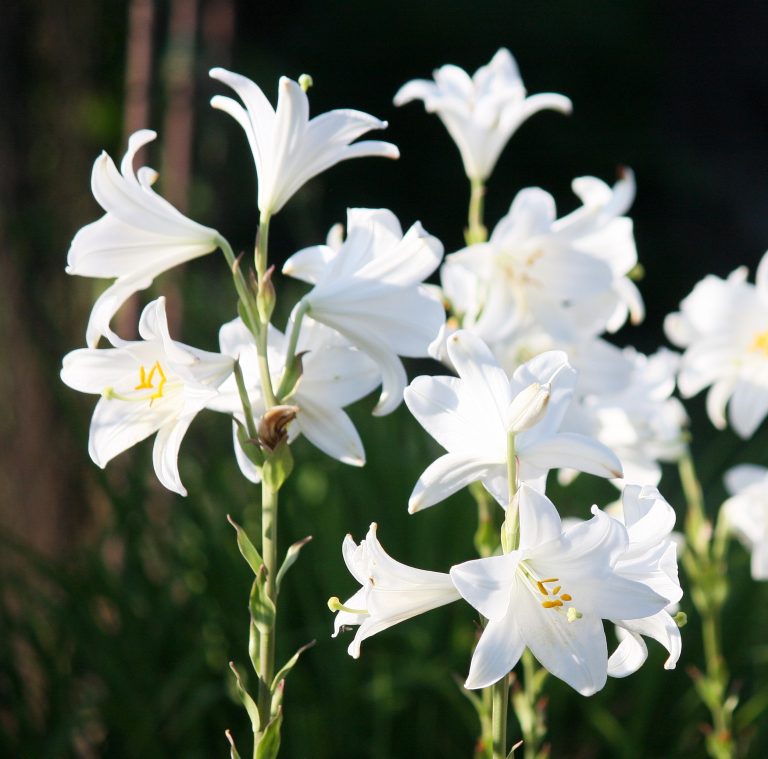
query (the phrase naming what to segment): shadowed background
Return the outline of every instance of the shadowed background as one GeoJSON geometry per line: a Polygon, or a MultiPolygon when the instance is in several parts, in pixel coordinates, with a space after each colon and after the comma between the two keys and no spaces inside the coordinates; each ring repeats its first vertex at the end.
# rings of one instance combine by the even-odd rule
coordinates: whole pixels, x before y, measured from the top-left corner
{"type": "MultiPolygon", "coordinates": [[[[472,72],[505,45],[516,55],[528,92],[560,91],[574,101],[574,114],[538,113],[514,136],[489,183],[485,222],[492,228],[520,188],[537,184],[555,194],[561,214],[575,208],[570,180],[588,173],[611,182],[622,164],[634,168],[639,191],[633,211],[648,315],[643,327],[625,330],[614,339],[650,352],[663,343],[662,319],[707,271],[723,276],[742,263],[753,271],[768,243],[768,9],[758,2],[696,3],[526,1],[394,3],[285,0],[276,4],[224,0],[74,0],[68,3],[10,0],[0,22],[0,289],[0,594],[0,756],[31,758],[226,757],[223,729],[231,727],[244,755],[249,751],[246,717],[233,698],[226,662],[246,660],[248,569],[240,559],[225,514],[253,527],[255,490],[235,470],[227,419],[211,414],[198,417],[182,447],[180,470],[191,495],[184,500],[162,490],[151,472],[149,444],[141,444],[100,471],[87,458],[87,430],[94,399],[76,395],[57,379],[62,355],[82,345],[89,308],[103,284],[64,275],[66,251],[76,230],[102,213],[89,192],[90,165],[103,148],[118,160],[130,131],[151,126],[160,136],[140,157],[160,171],[160,191],[197,221],[221,230],[237,250],[251,250],[256,226],[255,177],[245,137],[231,118],[208,107],[210,96],[224,89],[206,77],[211,66],[227,66],[256,80],[274,103],[278,76],[313,75],[312,113],[347,106],[390,121],[385,137],[399,145],[400,161],[362,160],[339,165],[306,186],[273,221],[270,251],[277,261],[322,238],[349,206],[390,207],[407,227],[417,218],[452,251],[461,247],[468,193],[457,150],[438,120],[417,104],[395,110],[390,99],[402,83],[451,61],[472,72]]],[[[284,585],[279,659],[310,639],[319,640],[287,681],[284,757],[469,757],[477,730],[472,709],[450,676],[466,674],[475,631],[472,609],[456,604],[395,628],[365,644],[360,662],[346,656],[347,639],[331,641],[326,598],[355,590],[339,555],[345,532],[359,539],[376,519],[384,548],[403,562],[440,571],[472,556],[474,509],[466,493],[416,517],[404,513],[410,488],[438,450],[403,409],[383,420],[370,418],[370,398],[353,409],[369,458],[363,471],[327,459],[300,440],[295,447],[298,469],[282,499],[281,544],[315,535],[284,585]]],[[[701,756],[703,711],[693,696],[686,668],[700,661],[697,624],[684,629],[684,654],[675,673],[664,672],[658,646],[641,672],[585,701],[554,680],[548,684],[553,757],[701,756]]],[[[223,259],[216,253],[165,276],[119,315],[118,331],[130,338],[141,303],[160,293],[168,295],[174,337],[215,351],[218,326],[234,316],[234,298],[223,259]]],[[[733,549],[733,596],[727,609],[726,653],[741,694],[755,712],[767,701],[766,588],[750,583],[745,555],[733,549]]],[[[688,404],[706,494],[713,509],[722,500],[721,472],[742,460],[767,465],[765,432],[745,445],[728,432],[715,436],[698,398],[688,404]]],[[[558,502],[575,515],[614,497],[611,487],[585,477],[558,502]]],[[[767,755],[768,730],[748,734],[750,756],[767,755]]],[[[679,485],[672,470],[661,483],[668,500],[680,508],[679,485]]],[[[282,316],[301,290],[282,281],[282,316]]]]}

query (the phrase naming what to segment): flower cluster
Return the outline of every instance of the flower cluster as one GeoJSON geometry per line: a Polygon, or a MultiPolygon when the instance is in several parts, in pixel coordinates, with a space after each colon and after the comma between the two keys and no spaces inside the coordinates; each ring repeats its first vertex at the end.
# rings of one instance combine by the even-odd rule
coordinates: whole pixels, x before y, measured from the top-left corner
{"type": "MultiPolygon", "coordinates": [[[[314,285],[294,309],[284,334],[269,322],[274,303],[266,303],[264,281],[256,293],[240,282],[241,307],[248,321],[239,318],[221,327],[220,353],[207,353],[170,340],[162,298],[148,305],[138,328],[142,341],[125,341],[112,331],[111,320],[127,299],[171,268],[221,248],[236,273],[231,247],[219,232],[188,219],[151,188],[158,174],[147,166],[134,171],[134,155],[156,135],[146,129],[132,135],[119,172],[106,152],[93,165],[92,193],[107,214],[75,235],[69,254],[67,273],[116,279],[95,302],[86,332],[87,347],[66,356],[61,379],[77,390],[101,395],[93,416],[89,449],[94,462],[103,467],[116,455],[157,431],[154,466],[160,483],[179,494],[186,494],[178,473],[177,457],[181,440],[195,415],[205,407],[233,417],[236,456],[245,475],[256,482],[260,479],[259,454],[251,448],[259,441],[236,434],[253,417],[253,431],[270,407],[283,404],[294,408],[287,430],[289,441],[301,433],[325,453],[348,464],[364,464],[363,443],[343,408],[383,385],[376,414],[388,414],[400,404],[407,381],[399,356],[425,356],[445,317],[439,296],[420,283],[439,266],[443,246],[417,222],[404,234],[395,215],[384,209],[350,209],[345,239],[334,248],[323,244],[300,251],[286,262],[284,272],[314,285]],[[245,402],[232,371],[236,362],[245,384],[245,402]],[[100,337],[106,336],[113,348],[98,348],[100,337]]],[[[247,134],[258,176],[258,203],[264,236],[270,219],[307,180],[344,159],[366,156],[398,157],[397,147],[381,141],[353,141],[371,129],[384,129],[388,124],[362,112],[347,109],[332,111],[310,119],[307,93],[302,84],[282,77],[275,110],[257,85],[241,75],[215,68],[210,75],[232,87],[245,105],[223,96],[214,97],[211,105],[232,115],[247,134]]],[[[268,280],[262,264],[261,280],[268,280]]]]}

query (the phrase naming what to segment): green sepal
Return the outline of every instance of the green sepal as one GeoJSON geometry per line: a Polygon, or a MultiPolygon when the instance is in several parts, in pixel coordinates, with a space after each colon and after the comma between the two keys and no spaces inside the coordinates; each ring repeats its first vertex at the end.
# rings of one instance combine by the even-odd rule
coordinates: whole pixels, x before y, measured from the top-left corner
{"type": "Polygon", "coordinates": [[[279,707],[276,714],[267,726],[257,745],[255,755],[255,759],[276,759],[280,747],[281,735],[280,733],[282,721],[282,707],[279,707]]]}
{"type": "Polygon", "coordinates": [[[299,381],[303,375],[303,357],[306,352],[300,352],[293,356],[285,367],[278,390],[278,395],[280,399],[284,399],[290,396],[295,390],[299,381]]]}
{"type": "Polygon", "coordinates": [[[261,448],[256,440],[248,434],[247,427],[235,417],[233,418],[237,427],[237,439],[240,446],[247,457],[257,468],[261,469],[264,463],[264,456],[261,448]]]}
{"type": "Polygon", "coordinates": [[[287,437],[284,437],[277,445],[267,456],[263,467],[262,474],[264,485],[274,492],[278,492],[290,474],[293,468],[293,457],[288,444],[287,437]]]}
{"type": "Polygon", "coordinates": [[[250,719],[254,734],[258,732],[260,728],[261,722],[257,706],[253,699],[247,691],[233,662],[230,662],[229,666],[233,673],[235,678],[237,692],[240,699],[245,707],[250,719]]]}
{"type": "MultiPolygon", "coordinates": [[[[253,335],[258,335],[260,325],[254,323],[250,318],[248,309],[245,306],[242,299],[245,295],[241,293],[241,300],[239,301],[237,306],[238,314],[246,326],[253,335]]],[[[250,293],[248,295],[250,298],[250,293]]]]}
{"type": "Polygon", "coordinates": [[[235,743],[230,730],[225,730],[225,735],[230,745],[230,759],[241,759],[241,758],[236,748],[235,743]]]}
{"type": "Polygon", "coordinates": [[[283,578],[286,573],[296,561],[303,546],[312,540],[312,536],[308,536],[292,544],[287,551],[283,562],[276,576],[276,588],[278,592],[283,578]]]}
{"type": "Polygon", "coordinates": [[[295,665],[302,654],[311,647],[315,645],[316,641],[312,639],[312,641],[298,649],[294,655],[285,663],[275,676],[271,685],[271,691],[275,693],[280,681],[284,679],[295,665]]]}
{"type": "Polygon", "coordinates": [[[262,571],[258,573],[253,583],[249,600],[249,608],[252,619],[259,633],[269,633],[273,628],[276,611],[274,603],[268,596],[266,590],[266,571],[262,566],[262,571]]]}
{"type": "Polygon", "coordinates": [[[264,565],[264,561],[257,550],[254,546],[243,528],[234,521],[228,514],[227,519],[236,531],[238,548],[256,576],[260,574],[264,565]]]}

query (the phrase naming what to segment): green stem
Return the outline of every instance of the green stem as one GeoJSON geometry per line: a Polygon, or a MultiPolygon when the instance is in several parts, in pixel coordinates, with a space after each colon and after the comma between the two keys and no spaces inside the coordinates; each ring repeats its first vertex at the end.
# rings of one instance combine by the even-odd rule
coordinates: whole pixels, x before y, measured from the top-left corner
{"type": "Polygon", "coordinates": [[[268,246],[269,230],[271,214],[262,214],[260,218],[256,244],[255,259],[255,263],[258,282],[260,283],[267,269],[268,257],[268,246]]]}
{"type": "Polygon", "coordinates": [[[236,360],[234,364],[234,372],[239,395],[245,419],[247,434],[253,440],[257,440],[258,436],[258,432],[253,415],[251,403],[248,394],[239,360],[236,360]]]}
{"type": "Polygon", "coordinates": [[[285,368],[276,393],[278,399],[282,402],[292,389],[296,382],[295,371],[296,350],[304,316],[308,313],[310,306],[306,301],[301,300],[296,311],[291,329],[287,351],[286,350],[285,368]]]}
{"type": "Polygon", "coordinates": [[[507,759],[507,715],[509,699],[509,685],[508,676],[505,676],[492,686],[492,751],[491,755],[493,759],[507,759]]]}
{"type": "Polygon", "coordinates": [[[238,259],[236,258],[230,245],[223,237],[218,237],[217,242],[225,257],[233,277],[236,291],[250,324],[246,325],[255,335],[261,328],[261,324],[255,300],[248,286],[240,266],[238,259]]]}
{"type": "Polygon", "coordinates": [[[527,713],[526,719],[519,718],[523,740],[524,759],[538,759],[542,740],[546,734],[546,728],[544,720],[544,711],[536,706],[540,691],[540,678],[537,673],[538,667],[530,650],[525,650],[521,658],[523,670],[524,686],[523,694],[524,706],[520,704],[527,713]]]}
{"type": "MultiPolygon", "coordinates": [[[[277,550],[277,517],[278,495],[263,479],[261,484],[262,496],[261,534],[262,539],[261,552],[266,572],[265,593],[272,602],[276,604],[276,577],[278,569],[277,550]]],[[[275,635],[276,613],[269,628],[260,631],[259,646],[259,674],[258,709],[262,719],[262,729],[266,727],[271,713],[272,697],[271,686],[275,671],[275,635]]]]}
{"type": "Polygon", "coordinates": [[[727,697],[729,676],[722,650],[721,629],[722,610],[728,591],[725,555],[725,541],[720,530],[713,535],[711,521],[707,518],[701,485],[696,473],[690,452],[687,447],[678,464],[679,474],[687,505],[685,525],[686,549],[683,560],[691,585],[691,598],[701,618],[705,673],[696,675],[696,690],[710,712],[713,730],[707,737],[707,752],[714,759],[732,759],[736,756],[732,733],[733,704],[727,697]]]}
{"type": "Polygon", "coordinates": [[[487,230],[483,223],[484,207],[484,200],[486,188],[483,180],[477,179],[471,179],[471,188],[468,215],[468,226],[465,232],[465,238],[467,245],[484,242],[488,239],[487,230]]]}

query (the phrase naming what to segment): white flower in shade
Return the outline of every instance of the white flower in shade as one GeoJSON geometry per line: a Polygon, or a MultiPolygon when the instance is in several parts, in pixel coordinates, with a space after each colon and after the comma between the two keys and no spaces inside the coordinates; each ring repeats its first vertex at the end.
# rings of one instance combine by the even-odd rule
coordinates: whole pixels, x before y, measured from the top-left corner
{"type": "Polygon", "coordinates": [[[387,128],[387,123],[362,112],[349,109],[334,110],[310,119],[308,96],[298,83],[285,77],[280,78],[277,108],[273,108],[260,88],[248,78],[221,68],[210,70],[210,76],[230,86],[240,97],[245,107],[229,97],[215,96],[211,101],[211,105],[230,114],[245,131],[253,154],[258,178],[258,207],[263,215],[274,215],[310,179],[343,160],[371,156],[399,158],[397,146],[381,141],[365,141],[349,144],[368,131],[387,128]]]}
{"type": "Polygon", "coordinates": [[[507,455],[509,434],[514,433],[519,481],[531,484],[542,490],[548,469],[568,467],[605,477],[621,476],[621,464],[615,455],[601,443],[579,434],[558,431],[571,399],[577,375],[569,365],[565,354],[557,351],[544,353],[523,365],[509,378],[480,338],[464,329],[448,337],[447,352],[459,377],[417,377],[405,391],[406,404],[418,421],[448,452],[430,465],[420,477],[409,500],[409,511],[413,512],[435,504],[474,481],[480,480],[503,507],[508,504],[507,455]],[[526,424],[516,426],[513,420],[530,403],[526,424]],[[546,404],[541,403],[543,391],[547,396],[546,404]]]}
{"type": "Polygon", "coordinates": [[[138,329],[142,340],[130,342],[111,336],[114,347],[110,349],[78,349],[64,357],[61,378],[67,385],[82,392],[101,395],[91,421],[89,440],[89,453],[94,462],[102,468],[115,456],[156,432],[153,454],[154,469],[161,483],[167,488],[182,495],[187,495],[178,473],[178,453],[182,439],[194,417],[217,393],[216,389],[232,371],[234,361],[228,356],[202,351],[171,340],[168,330],[164,298],[159,298],[145,306],[138,329]]]}
{"type": "Polygon", "coordinates": [[[630,314],[634,322],[643,318],[643,304],[637,289],[627,276],[637,263],[632,221],[624,215],[634,197],[634,180],[631,172],[626,171],[613,188],[593,177],[574,179],[573,189],[584,205],[558,220],[554,200],[550,194],[539,188],[527,188],[518,193],[508,213],[495,227],[488,242],[475,244],[447,256],[441,272],[443,290],[462,326],[476,332],[490,344],[515,336],[522,330],[534,326],[549,333],[557,341],[578,342],[619,328],[630,314]]]}
{"type": "Polygon", "coordinates": [[[373,522],[365,539],[357,545],[349,534],[345,537],[342,547],[343,557],[349,571],[362,587],[343,604],[344,608],[336,613],[333,638],[346,626],[360,626],[348,648],[348,653],[355,658],[359,657],[361,644],[363,640],[404,620],[459,599],[459,594],[448,574],[414,568],[400,563],[390,557],[379,544],[376,534],[377,525],[373,522]]]}
{"type": "Polygon", "coordinates": [[[134,172],[133,163],[136,152],[157,136],[152,130],[142,130],[132,134],[119,171],[105,151],[95,162],[92,173],[92,193],[107,214],[98,220],[82,228],[73,239],[68,255],[67,273],[81,276],[117,279],[98,298],[92,310],[86,333],[87,344],[94,348],[102,335],[110,336],[109,322],[122,304],[134,293],[150,286],[156,276],[178,265],[210,252],[218,247],[220,237],[217,231],[203,226],[187,218],[151,188],[158,174],[146,166],[134,172]]]}
{"type": "Polygon", "coordinates": [[[427,357],[430,343],[435,339],[446,318],[439,295],[421,283],[439,266],[443,250],[441,243],[416,221],[404,235],[396,217],[388,210],[348,209],[347,238],[338,250],[327,245],[315,246],[299,251],[284,264],[283,273],[315,285],[301,300],[312,318],[336,330],[377,363],[382,375],[382,393],[374,413],[380,415],[390,412],[399,405],[408,379],[399,357],[427,357]]]}
{"type": "Polygon", "coordinates": [[[725,476],[726,487],[731,496],[723,503],[724,516],[730,529],[741,541],[751,553],[751,575],[754,580],[768,580],[768,469],[761,466],[744,464],[730,469],[725,476]]]}
{"type": "MultiPolygon", "coordinates": [[[[627,485],[622,493],[622,512],[619,518],[626,528],[630,543],[614,565],[615,572],[625,578],[645,585],[666,600],[666,606],[675,606],[682,596],[677,567],[677,545],[671,536],[675,521],[675,512],[655,487],[627,485]]],[[[615,677],[624,677],[636,671],[647,659],[647,648],[642,636],[652,637],[668,650],[669,655],[664,665],[665,669],[674,669],[682,649],[680,630],[667,609],[661,609],[654,614],[640,618],[628,619],[611,618],[617,626],[620,644],[608,660],[608,675],[615,677]]]]}
{"type": "Polygon", "coordinates": [[[617,453],[624,467],[624,482],[658,485],[662,475],[660,462],[677,462],[685,447],[683,431],[688,421],[685,409],[677,398],[672,397],[680,356],[672,351],[661,349],[651,356],[646,356],[631,348],[620,350],[601,341],[594,341],[592,349],[569,355],[579,373],[579,382],[575,392],[577,399],[572,403],[563,426],[571,431],[592,435],[617,453]],[[602,371],[598,381],[590,384],[595,372],[580,372],[582,362],[600,366],[602,371]],[[599,344],[602,361],[592,360],[599,344]],[[610,386],[611,376],[617,381],[610,386]]]}
{"type": "Polygon", "coordinates": [[[727,427],[726,406],[730,425],[741,438],[750,438],[768,413],[768,255],[764,255],[758,267],[755,285],[747,282],[747,269],[741,266],[724,279],[711,275],[706,276],[681,303],[680,311],[668,315],[664,325],[668,338],[677,346],[685,349],[678,378],[678,386],[683,397],[690,397],[709,387],[706,403],[709,417],[713,424],[720,429],[727,427]]]}
{"type": "Polygon", "coordinates": [[[526,97],[526,92],[516,62],[508,50],[502,48],[494,56],[490,63],[478,69],[472,77],[456,65],[445,65],[434,71],[434,81],[414,80],[403,85],[394,98],[395,105],[400,106],[414,100],[422,100],[428,112],[436,113],[443,122],[460,151],[466,174],[470,179],[484,180],[489,177],[504,147],[520,125],[536,112],[545,109],[552,109],[568,114],[572,108],[571,101],[563,95],[547,93],[526,97]]]}
{"type": "Polygon", "coordinates": [[[514,667],[527,646],[543,667],[585,696],[602,689],[606,681],[608,656],[602,619],[638,619],[654,615],[666,605],[666,600],[645,584],[623,576],[616,570],[616,561],[628,548],[627,531],[620,523],[593,507],[594,518],[564,530],[557,510],[548,498],[523,484],[518,494],[520,534],[519,548],[504,555],[471,561],[451,568],[450,575],[461,596],[488,620],[473,655],[465,687],[473,689],[486,687],[506,676],[514,667]]]}
{"type": "MultiPolygon", "coordinates": [[[[361,466],[366,462],[363,446],[357,431],[343,408],[370,393],[379,384],[380,376],[375,365],[366,355],[357,350],[331,329],[304,317],[296,351],[302,355],[302,374],[292,393],[281,399],[282,403],[298,407],[296,418],[288,427],[289,440],[301,434],[326,454],[347,464],[361,466]]],[[[258,356],[254,338],[241,319],[238,318],[220,327],[220,346],[223,353],[238,358],[255,418],[264,414],[265,408],[258,365],[258,356]]],[[[288,339],[270,324],[268,336],[268,358],[274,386],[277,386],[285,368],[288,339]]],[[[219,395],[209,404],[209,408],[231,414],[242,421],[242,406],[234,375],[219,387],[219,395]]],[[[260,472],[244,453],[235,434],[235,449],[240,467],[246,477],[255,482],[260,481],[260,472]]]]}

